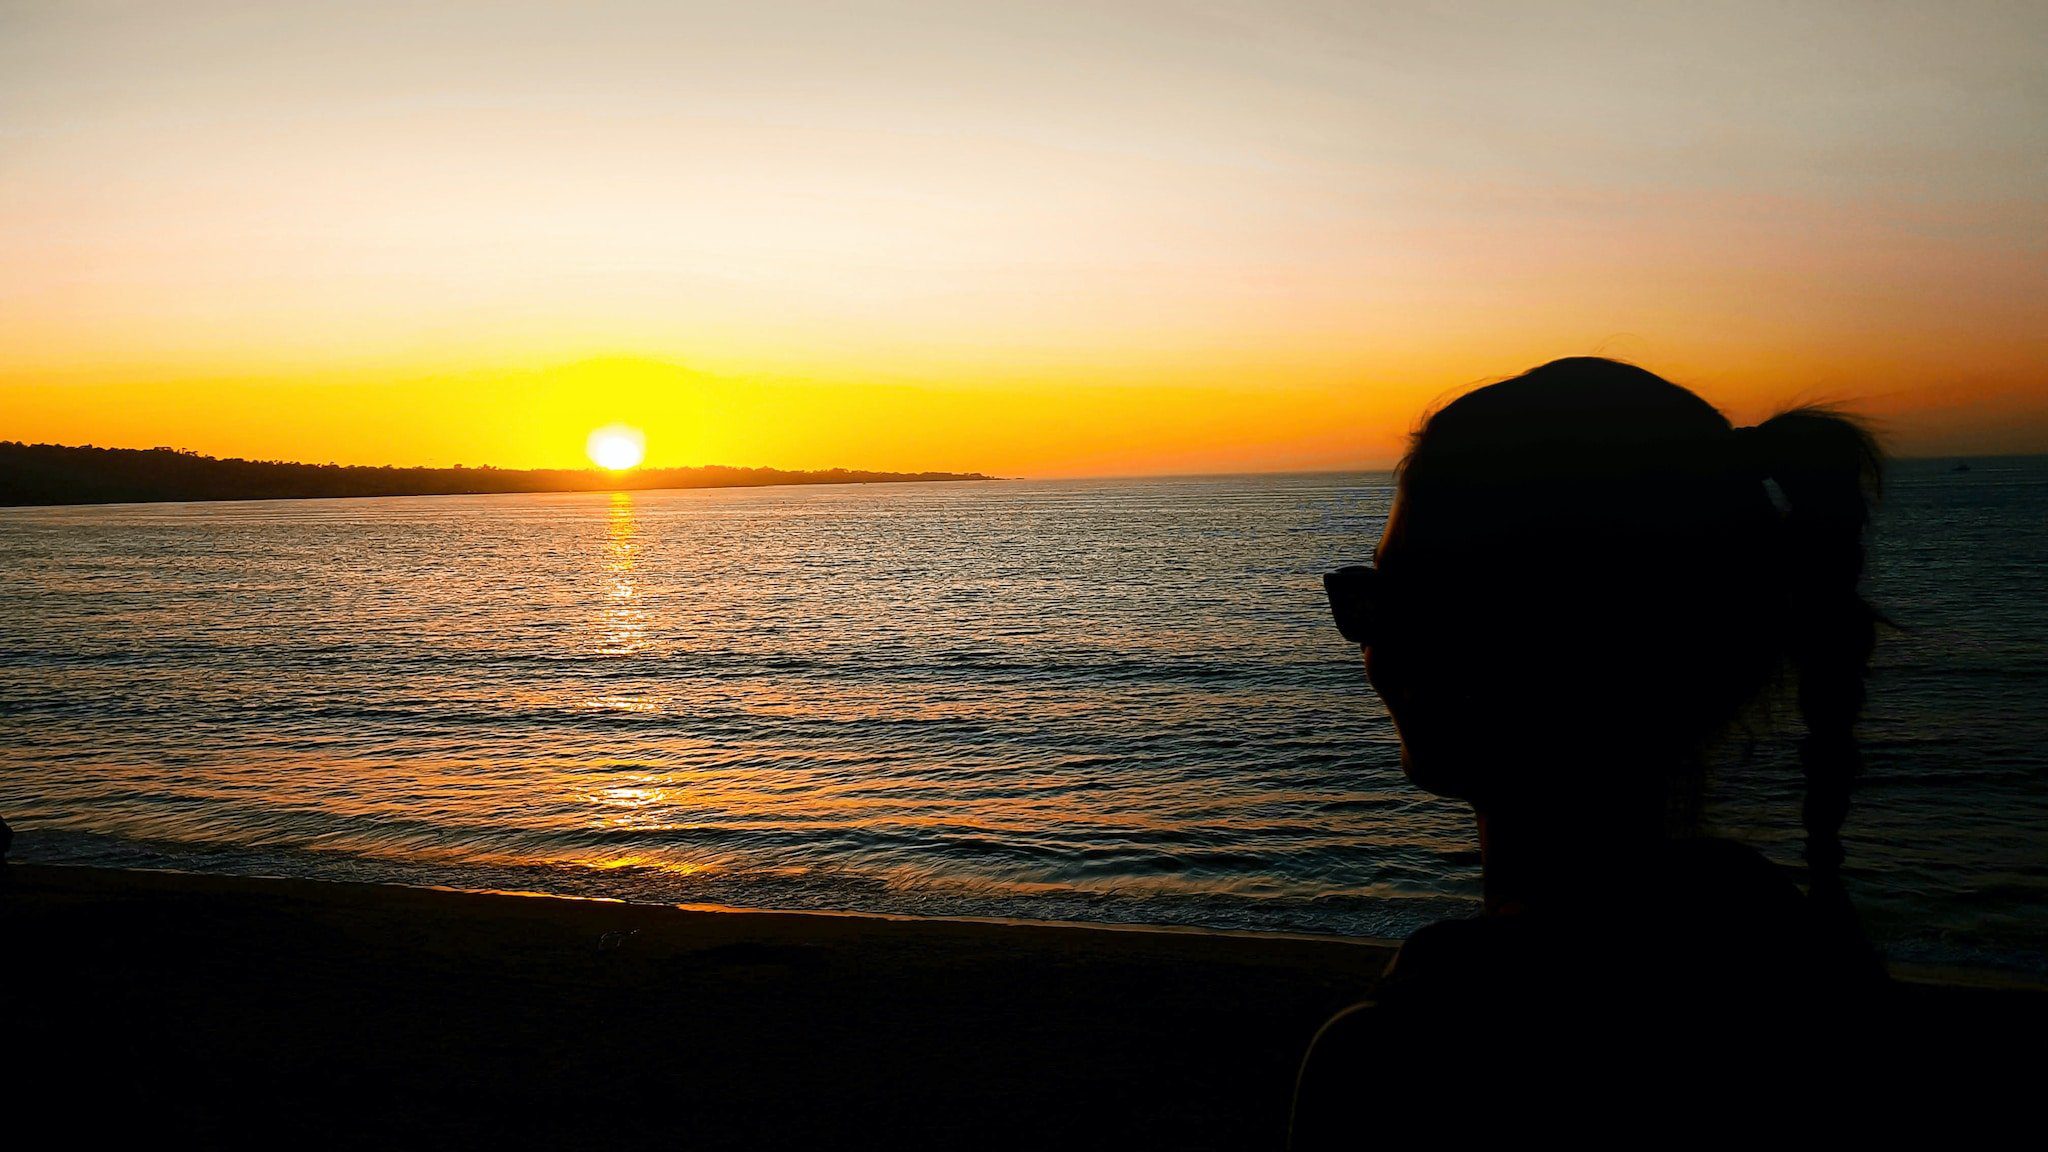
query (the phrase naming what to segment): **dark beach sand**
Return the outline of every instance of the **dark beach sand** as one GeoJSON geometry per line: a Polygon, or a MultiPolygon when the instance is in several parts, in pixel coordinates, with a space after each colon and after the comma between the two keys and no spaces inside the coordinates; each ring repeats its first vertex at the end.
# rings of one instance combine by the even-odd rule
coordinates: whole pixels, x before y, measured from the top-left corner
{"type": "MultiPolygon", "coordinates": [[[[62,1145],[103,1146],[119,1138],[148,1146],[718,1148],[760,1147],[1270,1149],[1283,1145],[1294,1069],[1321,1021],[1370,992],[1392,949],[1386,943],[1267,935],[687,909],[514,895],[12,864],[0,871],[0,979],[5,979],[3,1124],[11,1136],[48,1129],[62,1145]]],[[[1916,1065],[2035,1044],[2048,1018],[2048,994],[1989,974],[1896,972],[1898,1020],[1939,1021],[1950,1039],[1912,1046],[1916,1065]]],[[[1362,1131],[1401,1130],[1403,1102],[1361,1100],[1362,1131]]]]}
{"type": "Polygon", "coordinates": [[[1296,1064],[1321,1020],[1369,991],[1391,952],[1387,945],[1326,939],[828,915],[728,912],[380,886],[10,864],[0,905],[10,1050],[32,1058],[8,1125],[47,1111],[88,1147],[119,1131],[193,1144],[648,1147],[989,1147],[1272,1148],[1282,1144],[1296,1064]],[[607,949],[606,933],[638,933],[607,949]]]}

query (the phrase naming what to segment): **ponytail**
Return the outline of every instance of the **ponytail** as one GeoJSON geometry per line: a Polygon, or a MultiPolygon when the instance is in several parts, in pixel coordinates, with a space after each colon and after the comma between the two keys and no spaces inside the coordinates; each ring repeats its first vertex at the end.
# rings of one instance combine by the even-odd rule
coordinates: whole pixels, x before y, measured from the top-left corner
{"type": "MultiPolygon", "coordinates": [[[[1781,675],[1791,678],[1803,723],[1804,825],[1809,876],[1817,886],[1834,885],[1842,862],[1841,833],[1860,759],[1856,731],[1878,617],[1861,595],[1865,534],[1881,479],[1883,458],[1873,438],[1851,418],[1820,408],[1798,408],[1741,430],[1698,395],[1635,366],[1597,358],[1569,358],[1467,393],[1427,417],[1401,467],[1399,553],[1430,589],[1432,650],[1497,654],[1503,645],[1544,644],[1551,683],[1600,685],[1611,721],[1600,734],[1619,766],[1652,749],[1667,765],[1697,764],[1700,752],[1730,729],[1781,675]],[[1530,572],[1530,556],[1566,558],[1562,564],[1530,572]]],[[[1444,789],[1468,799],[1483,794],[1645,824],[1653,801],[1661,802],[1667,832],[1690,828],[1701,785],[1697,771],[1667,766],[1652,775],[1627,767],[1577,780],[1522,770],[1501,736],[1447,734],[1437,762],[1477,765],[1444,789]]],[[[1490,658],[1447,670],[1445,678],[1509,726],[1555,722],[1522,684],[1500,682],[1490,658]]]]}
{"type": "Polygon", "coordinates": [[[1881,492],[1883,457],[1872,435],[1847,417],[1810,406],[1782,413],[1755,427],[1736,430],[1737,451],[1747,466],[1776,485],[1785,503],[1779,559],[1783,589],[1785,652],[1796,679],[1798,708],[1807,732],[1799,747],[1806,788],[1802,812],[1809,872],[1815,884],[1835,889],[1843,856],[1840,835],[1861,758],[1854,728],[1865,701],[1864,685],[1879,617],[1858,591],[1864,565],[1864,536],[1872,505],[1881,492]]]}

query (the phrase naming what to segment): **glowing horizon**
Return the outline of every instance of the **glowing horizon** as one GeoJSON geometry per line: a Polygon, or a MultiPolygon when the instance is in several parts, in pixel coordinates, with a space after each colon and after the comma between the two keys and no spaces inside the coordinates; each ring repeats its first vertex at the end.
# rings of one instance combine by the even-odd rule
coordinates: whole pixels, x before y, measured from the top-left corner
{"type": "Polygon", "coordinates": [[[1874,418],[1904,456],[2048,451],[2047,89],[2031,59],[2048,17],[2031,11],[1669,13],[1332,11],[1316,5],[962,8],[686,5],[351,7],[6,8],[0,18],[0,438],[337,463],[583,467],[589,430],[623,420],[647,434],[650,467],[704,464],[1061,476],[1384,467],[1426,407],[1448,393],[1564,355],[1617,354],[1693,388],[1743,422],[1802,399],[1837,400],[1874,418]]]}

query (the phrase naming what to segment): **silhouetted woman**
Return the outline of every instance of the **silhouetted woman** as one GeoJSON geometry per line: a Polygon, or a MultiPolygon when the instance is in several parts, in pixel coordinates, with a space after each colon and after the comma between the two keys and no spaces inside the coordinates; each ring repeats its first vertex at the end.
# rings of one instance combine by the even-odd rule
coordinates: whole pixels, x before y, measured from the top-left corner
{"type": "Polygon", "coordinates": [[[1859,760],[1855,732],[1877,617],[1858,593],[1868,509],[1880,481],[1881,457],[1869,435],[1841,416],[1806,408],[1738,429],[1701,398],[1644,370],[1604,359],[1571,358],[1469,393],[1432,415],[1415,438],[1374,564],[1329,577],[1332,606],[1399,730],[1404,770],[1418,787],[1472,805],[1483,862],[1484,915],[1428,926],[1408,939],[1373,1002],[1343,1013],[1319,1034],[1296,1088],[1296,1147],[1358,1146],[1392,1113],[1453,1106],[1464,1129],[1551,1107],[1588,1115],[1640,1107],[1663,1086],[1699,1103],[1697,1079],[1721,1068],[1762,1076],[1774,1060],[1805,1071],[1856,1022],[1882,976],[1839,893],[1840,831],[1859,760]],[[1736,728],[1763,723],[1782,683],[1802,720],[1809,893],[1751,849],[1700,834],[1703,753],[1736,728]]]}

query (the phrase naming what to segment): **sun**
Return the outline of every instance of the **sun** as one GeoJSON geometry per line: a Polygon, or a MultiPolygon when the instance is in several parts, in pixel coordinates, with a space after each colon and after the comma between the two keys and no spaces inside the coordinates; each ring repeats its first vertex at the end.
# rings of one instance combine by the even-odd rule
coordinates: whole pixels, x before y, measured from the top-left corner
{"type": "Polygon", "coordinates": [[[586,446],[589,458],[600,467],[614,471],[628,470],[640,464],[645,455],[645,436],[640,430],[623,424],[615,424],[596,429],[590,433],[586,446]]]}

